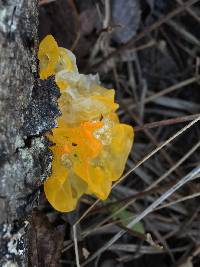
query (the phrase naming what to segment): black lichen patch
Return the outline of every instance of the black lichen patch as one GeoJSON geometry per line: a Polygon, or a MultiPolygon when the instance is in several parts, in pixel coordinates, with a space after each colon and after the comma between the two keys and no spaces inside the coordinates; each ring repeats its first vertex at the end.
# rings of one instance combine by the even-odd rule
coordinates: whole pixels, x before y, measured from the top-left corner
{"type": "Polygon", "coordinates": [[[25,113],[23,129],[24,136],[29,136],[38,135],[50,130],[56,126],[55,120],[60,114],[57,104],[57,100],[60,95],[59,91],[55,83],[53,78],[49,78],[48,80],[39,80],[38,84],[34,88],[32,92],[32,98],[28,107],[25,113]]]}

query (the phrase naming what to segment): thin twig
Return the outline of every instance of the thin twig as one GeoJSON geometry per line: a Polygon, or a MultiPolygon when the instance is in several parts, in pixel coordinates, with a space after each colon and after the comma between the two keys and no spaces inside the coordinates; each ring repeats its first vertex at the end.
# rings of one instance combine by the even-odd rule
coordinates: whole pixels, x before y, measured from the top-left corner
{"type": "MultiPolygon", "coordinates": [[[[171,86],[154,94],[151,96],[147,97],[144,101],[145,104],[150,102],[155,99],[159,97],[170,93],[180,88],[182,88],[200,80],[200,77],[198,76],[196,77],[192,77],[177,84],[171,86]]],[[[131,108],[135,108],[137,107],[142,103],[138,102],[137,104],[130,105],[131,108]]]]}
{"type": "Polygon", "coordinates": [[[170,169],[165,173],[158,179],[147,188],[147,190],[149,190],[156,186],[156,185],[162,181],[177,168],[191,155],[195,152],[194,151],[198,149],[200,145],[200,141],[190,149],[176,164],[170,169]]]}
{"type": "Polygon", "coordinates": [[[77,267],[80,267],[80,263],[79,256],[78,248],[77,235],[77,228],[75,223],[72,228],[73,232],[74,247],[75,252],[76,262],[77,267]]]}
{"type": "Polygon", "coordinates": [[[149,129],[162,126],[171,125],[179,123],[181,123],[193,120],[199,117],[200,115],[200,114],[195,114],[191,115],[185,116],[169,119],[164,120],[150,123],[145,124],[141,126],[135,126],[134,129],[135,132],[141,131],[145,129],[149,129]]]}
{"type": "MultiPolygon", "coordinates": [[[[200,17],[195,13],[197,12],[193,11],[195,10],[190,7],[187,7],[186,10],[199,24],[200,22],[200,17]]],[[[183,1],[181,0],[176,0],[176,2],[178,2],[181,6],[183,3],[183,1]]]]}
{"type": "Polygon", "coordinates": [[[177,33],[181,35],[181,37],[185,39],[185,40],[193,45],[197,46],[198,47],[200,46],[200,42],[198,38],[194,36],[191,32],[187,31],[184,27],[176,22],[175,22],[171,20],[167,22],[167,26],[168,25],[173,28],[173,30],[177,32],[177,33]]]}
{"type": "Polygon", "coordinates": [[[170,202],[159,207],[154,210],[155,211],[165,208],[169,207],[176,204],[190,199],[195,198],[200,196],[200,192],[198,192],[193,194],[192,194],[184,197],[180,199],[170,202]]]}
{"type": "Polygon", "coordinates": [[[104,29],[108,28],[110,21],[111,12],[110,7],[110,0],[105,0],[105,14],[103,22],[103,29],[104,29]]]}

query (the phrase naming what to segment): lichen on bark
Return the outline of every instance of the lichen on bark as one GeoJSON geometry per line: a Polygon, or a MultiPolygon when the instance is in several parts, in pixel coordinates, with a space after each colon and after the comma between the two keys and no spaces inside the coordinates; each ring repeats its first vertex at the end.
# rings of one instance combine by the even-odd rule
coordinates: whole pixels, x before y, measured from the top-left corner
{"type": "Polygon", "coordinates": [[[36,53],[37,53],[37,31],[38,25],[37,0],[0,0],[0,75],[1,79],[0,84],[0,215],[0,266],[27,266],[27,258],[28,252],[26,243],[27,239],[27,232],[30,226],[27,220],[31,213],[33,206],[37,204],[37,196],[39,193],[39,187],[50,172],[51,162],[51,155],[48,150],[48,144],[43,134],[55,125],[55,118],[58,114],[56,102],[57,94],[56,89],[48,90],[49,86],[42,84],[38,81],[36,53]],[[39,91],[44,89],[43,94],[39,91]]]}

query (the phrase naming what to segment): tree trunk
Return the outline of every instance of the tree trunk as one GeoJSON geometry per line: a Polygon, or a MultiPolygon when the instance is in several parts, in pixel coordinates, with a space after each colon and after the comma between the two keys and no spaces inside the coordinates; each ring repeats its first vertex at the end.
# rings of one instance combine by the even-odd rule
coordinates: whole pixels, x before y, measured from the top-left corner
{"type": "Polygon", "coordinates": [[[48,149],[47,142],[43,136],[44,132],[52,128],[55,124],[54,120],[58,112],[56,104],[57,91],[53,89],[51,80],[42,84],[37,78],[37,63],[36,58],[38,17],[36,0],[0,0],[0,266],[28,266],[27,232],[30,230],[31,226],[29,222],[32,207],[37,204],[39,191],[39,187],[48,174],[50,167],[50,156],[48,149]]]}

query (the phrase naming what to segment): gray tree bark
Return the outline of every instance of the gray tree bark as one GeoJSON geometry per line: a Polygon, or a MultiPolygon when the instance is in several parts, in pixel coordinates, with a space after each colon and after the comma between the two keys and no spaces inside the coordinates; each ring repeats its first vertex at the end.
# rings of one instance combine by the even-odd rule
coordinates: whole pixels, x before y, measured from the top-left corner
{"type": "Polygon", "coordinates": [[[0,266],[8,267],[11,266],[28,266],[28,236],[27,234],[31,226],[29,222],[33,206],[38,202],[39,187],[47,176],[50,170],[51,156],[48,151],[48,146],[47,142],[43,136],[43,133],[55,126],[55,118],[58,114],[56,102],[57,93],[51,81],[41,83],[37,77],[37,63],[36,59],[37,45],[37,29],[38,25],[37,0],[0,0],[0,266]]]}

